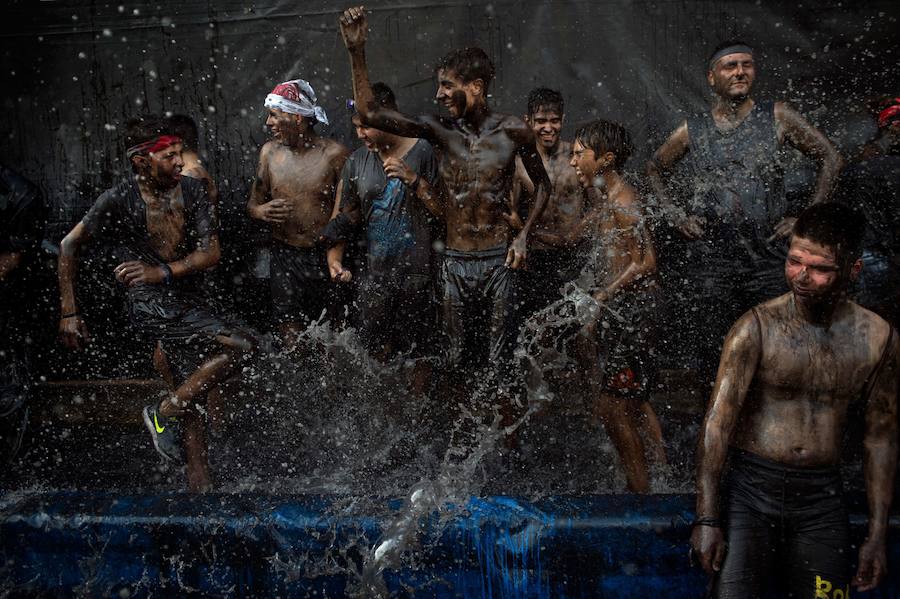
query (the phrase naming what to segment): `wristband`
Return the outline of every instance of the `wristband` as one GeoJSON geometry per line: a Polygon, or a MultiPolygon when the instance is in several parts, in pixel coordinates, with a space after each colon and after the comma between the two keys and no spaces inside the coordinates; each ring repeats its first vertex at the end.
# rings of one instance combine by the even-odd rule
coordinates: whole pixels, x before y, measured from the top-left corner
{"type": "Polygon", "coordinates": [[[77,316],[81,316],[81,313],[78,311],[77,311],[62,315],[60,317],[60,319],[65,319],[77,316]]]}
{"type": "Polygon", "coordinates": [[[692,527],[701,526],[716,528],[722,528],[722,524],[720,518],[710,517],[697,517],[692,523],[692,527]]]}
{"type": "Polygon", "coordinates": [[[172,270],[168,264],[164,263],[160,265],[164,271],[163,284],[168,285],[172,284],[173,278],[173,274],[172,270]]]}

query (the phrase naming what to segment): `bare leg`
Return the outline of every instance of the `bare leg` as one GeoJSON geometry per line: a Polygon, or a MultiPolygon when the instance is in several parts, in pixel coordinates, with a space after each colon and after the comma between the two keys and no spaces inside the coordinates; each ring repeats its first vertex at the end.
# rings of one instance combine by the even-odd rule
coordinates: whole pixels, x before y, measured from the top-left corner
{"type": "Polygon", "coordinates": [[[299,335],[304,330],[300,323],[294,322],[286,322],[278,325],[279,335],[285,348],[288,353],[294,352],[299,347],[299,335]]]}
{"type": "Polygon", "coordinates": [[[644,453],[644,448],[634,422],[627,412],[626,400],[601,392],[594,406],[594,415],[599,418],[617,451],[624,466],[628,490],[638,493],[645,493],[649,491],[649,482],[647,462],[644,453]]]}
{"type": "Polygon", "coordinates": [[[209,491],[211,487],[211,480],[208,459],[208,447],[204,424],[202,416],[194,410],[186,411],[182,419],[183,435],[186,463],[186,472],[189,491],[198,493],[209,491]]]}
{"type": "Polygon", "coordinates": [[[644,441],[648,459],[652,463],[658,465],[667,465],[667,460],[661,425],[652,405],[646,400],[639,403],[629,402],[630,413],[644,441]]]}
{"type": "Polygon", "coordinates": [[[628,401],[603,391],[603,373],[598,364],[596,342],[579,335],[576,346],[582,367],[589,382],[589,391],[595,399],[593,406],[593,415],[600,420],[618,453],[625,471],[627,487],[631,492],[644,493],[649,492],[649,479],[648,468],[643,445],[634,420],[628,413],[628,401]]]}
{"type": "Polygon", "coordinates": [[[418,396],[422,396],[426,395],[430,387],[432,378],[432,365],[426,360],[417,360],[410,374],[409,387],[412,394],[418,396]]]}
{"type": "Polygon", "coordinates": [[[175,390],[172,397],[162,401],[159,410],[163,416],[177,416],[183,414],[191,405],[195,401],[205,394],[212,388],[230,375],[234,366],[234,360],[231,352],[226,351],[215,356],[206,361],[175,390]]]}

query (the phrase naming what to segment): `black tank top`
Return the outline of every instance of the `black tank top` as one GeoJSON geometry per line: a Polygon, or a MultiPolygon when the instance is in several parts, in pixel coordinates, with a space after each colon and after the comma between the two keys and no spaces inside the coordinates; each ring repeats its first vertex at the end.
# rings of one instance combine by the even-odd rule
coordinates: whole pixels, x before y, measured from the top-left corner
{"type": "Polygon", "coordinates": [[[689,201],[690,212],[707,218],[708,242],[739,241],[754,253],[769,255],[783,253],[767,244],[773,228],[784,216],[787,208],[785,198],[782,169],[773,102],[756,103],[738,127],[726,132],[719,131],[710,112],[687,119],[693,196],[689,201]]]}

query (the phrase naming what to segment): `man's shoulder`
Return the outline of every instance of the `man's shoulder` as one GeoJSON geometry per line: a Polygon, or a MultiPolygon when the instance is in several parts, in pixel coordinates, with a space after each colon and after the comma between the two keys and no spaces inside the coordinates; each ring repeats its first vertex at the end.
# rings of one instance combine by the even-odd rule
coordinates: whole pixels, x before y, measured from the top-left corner
{"type": "Polygon", "coordinates": [[[319,139],[323,153],[330,157],[346,156],[350,154],[350,150],[345,146],[334,139],[323,137],[319,139]]]}
{"type": "Polygon", "coordinates": [[[103,200],[109,202],[122,202],[134,195],[136,193],[139,195],[135,181],[131,178],[124,178],[111,187],[101,192],[97,199],[99,201],[103,200]]]}

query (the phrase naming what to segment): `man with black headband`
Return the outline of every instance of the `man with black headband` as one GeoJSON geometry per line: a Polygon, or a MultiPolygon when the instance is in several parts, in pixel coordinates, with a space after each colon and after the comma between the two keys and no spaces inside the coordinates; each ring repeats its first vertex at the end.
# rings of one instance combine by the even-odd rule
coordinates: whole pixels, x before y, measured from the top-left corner
{"type": "Polygon", "coordinates": [[[684,277],[690,286],[686,295],[703,320],[696,333],[702,347],[701,368],[712,370],[721,341],[730,323],[745,310],[764,299],[783,292],[784,284],[780,272],[785,253],[784,240],[790,233],[793,219],[788,217],[780,155],[784,143],[794,147],[820,164],[811,204],[827,201],[843,162],[827,138],[784,102],[756,102],[751,95],[757,71],[752,48],[743,42],[731,41],[718,45],[707,62],[707,82],[714,96],[709,113],[685,120],[658,149],[648,165],[648,175],[661,204],[667,208],[677,231],[687,240],[684,277]],[[685,186],[692,195],[684,205],[675,206],[663,178],[686,156],[690,165],[685,186]]]}
{"type": "Polygon", "coordinates": [[[697,515],[691,545],[707,573],[714,575],[712,596],[734,598],[770,596],[767,586],[775,586],[792,597],[850,597],[852,553],[847,514],[843,505],[840,466],[843,438],[852,405],[865,410],[864,469],[870,510],[867,539],[859,549],[858,569],[852,583],[864,591],[878,586],[887,569],[885,538],[897,459],[897,381],[900,374],[900,338],[887,321],[847,299],[848,284],[860,274],[864,219],[853,210],[837,202],[811,206],[797,219],[783,271],[791,292],[752,308],[735,323],[725,341],[716,383],[700,435],[697,457],[697,515]]]}
{"type": "MultiPolygon", "coordinates": [[[[196,404],[203,401],[204,395],[235,371],[241,357],[256,346],[254,333],[215,314],[205,307],[197,276],[218,262],[220,254],[216,220],[203,182],[182,175],[182,143],[165,120],[153,117],[131,120],[126,130],[127,156],[135,174],[102,194],[81,221],[61,241],[59,263],[61,306],[59,332],[64,345],[77,350],[89,342],[88,327],[76,303],[75,288],[79,249],[98,238],[113,242],[121,262],[111,274],[125,287],[130,318],[137,332],[153,343],[160,343],[175,377],[176,387],[168,397],[145,408],[142,416],[158,452],[169,461],[183,461],[181,416],[197,419],[196,404]]],[[[191,489],[200,490],[210,485],[205,462],[205,442],[191,434],[188,477],[191,489]]]]}

